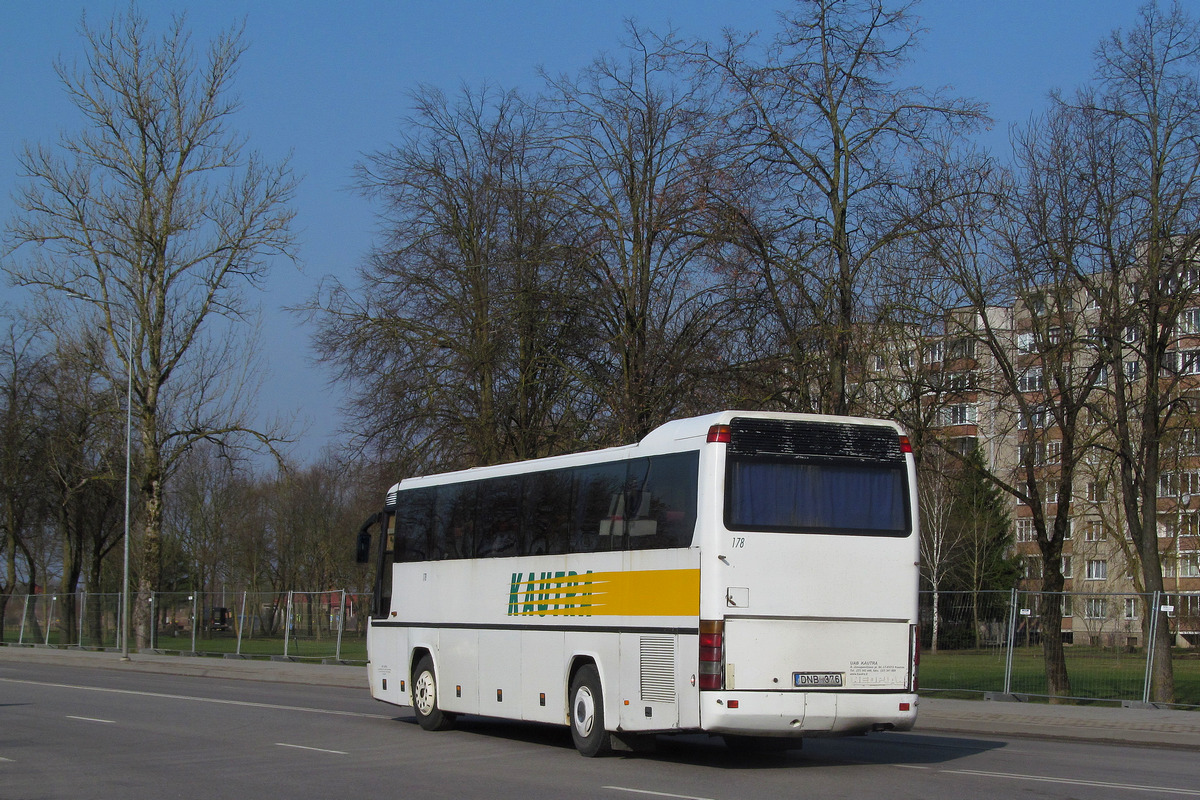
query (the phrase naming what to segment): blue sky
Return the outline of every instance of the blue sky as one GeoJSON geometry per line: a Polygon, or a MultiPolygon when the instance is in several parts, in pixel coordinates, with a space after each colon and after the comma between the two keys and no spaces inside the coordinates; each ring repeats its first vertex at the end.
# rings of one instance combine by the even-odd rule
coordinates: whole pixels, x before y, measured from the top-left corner
{"type": "MultiPolygon", "coordinates": [[[[719,0],[566,0],[338,2],[263,0],[254,3],[158,1],[141,4],[157,31],[173,11],[185,10],[198,43],[244,18],[249,46],[236,86],[245,104],[237,123],[255,149],[274,159],[290,154],[303,182],[296,202],[301,268],[280,262],[261,298],[267,376],[260,399],[264,412],[295,411],[308,422],[308,432],[296,451],[302,459],[314,456],[339,427],[339,389],[328,385],[328,375],[311,363],[307,327],[281,309],[310,297],[323,275],[336,275],[349,282],[371,243],[374,221],[370,204],[349,189],[352,167],[362,154],[387,146],[407,110],[407,92],[422,82],[453,91],[461,84],[488,83],[537,91],[537,67],[572,74],[602,51],[618,49],[627,17],[658,31],[672,25],[683,35],[716,39],[724,28],[772,31],[775,12],[786,3],[719,0]]],[[[980,141],[998,154],[1006,153],[1009,128],[1043,109],[1050,88],[1069,90],[1090,79],[1094,47],[1114,29],[1135,26],[1139,3],[1134,0],[928,0],[916,9],[928,32],[910,70],[910,83],[953,87],[956,92],[988,103],[996,124],[980,141]]],[[[14,2],[5,3],[0,47],[0,221],[12,215],[11,194],[20,183],[16,155],[23,142],[52,142],[60,130],[75,130],[79,123],[52,70],[56,57],[71,63],[83,53],[77,31],[82,12],[96,26],[129,6],[124,0],[14,2]]],[[[0,288],[0,298],[20,302],[14,291],[0,288]]]]}

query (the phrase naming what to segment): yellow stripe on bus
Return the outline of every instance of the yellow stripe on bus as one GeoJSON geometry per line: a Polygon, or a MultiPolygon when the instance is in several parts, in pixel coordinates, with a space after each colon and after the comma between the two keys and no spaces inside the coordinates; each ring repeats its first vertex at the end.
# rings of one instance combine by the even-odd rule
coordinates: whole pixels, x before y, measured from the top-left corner
{"type": "Polygon", "coordinates": [[[696,569],[607,572],[532,580],[524,583],[522,588],[526,589],[523,609],[515,612],[514,616],[698,616],[699,610],[700,570],[696,569]]]}

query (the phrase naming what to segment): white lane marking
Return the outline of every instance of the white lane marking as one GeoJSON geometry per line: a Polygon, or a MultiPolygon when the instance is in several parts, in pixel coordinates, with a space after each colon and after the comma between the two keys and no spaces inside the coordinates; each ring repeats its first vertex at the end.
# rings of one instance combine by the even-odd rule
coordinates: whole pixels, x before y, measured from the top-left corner
{"type": "Polygon", "coordinates": [[[0,678],[0,682],[108,693],[229,705],[342,716],[358,717],[388,720],[394,716],[345,711],[261,703],[223,699],[161,693],[90,686],[84,686],[5,678],[0,678]]]}
{"type": "Polygon", "coordinates": [[[345,751],[334,750],[284,743],[275,743],[277,746],[304,750],[334,754],[347,755],[349,754],[345,751]]]}
{"type": "Polygon", "coordinates": [[[13,763],[13,760],[8,758],[0,757],[0,762],[11,763],[13,763]]]}
{"type": "Polygon", "coordinates": [[[619,791],[654,796],[658,797],[673,798],[677,800],[711,800],[710,798],[706,798],[686,795],[674,794],[656,791],[616,786],[604,786],[600,788],[615,791],[619,791]]]}
{"type": "MultiPolygon", "coordinates": [[[[927,770],[931,768],[927,766],[906,764],[894,764],[895,767],[900,768],[922,770],[927,770]]],[[[872,762],[860,762],[863,763],[874,763],[872,762]]]]}
{"type": "Polygon", "coordinates": [[[1152,792],[1192,796],[1200,796],[1200,790],[1168,787],[1136,785],[1111,782],[1082,780],[986,771],[966,770],[942,770],[947,773],[994,778],[1003,778],[1018,780],[1103,788],[1117,789],[1127,791],[1152,792]]]}
{"type": "Polygon", "coordinates": [[[115,724],[116,721],[104,719],[83,717],[83,716],[66,715],[66,718],[75,720],[111,724],[115,724]]]}

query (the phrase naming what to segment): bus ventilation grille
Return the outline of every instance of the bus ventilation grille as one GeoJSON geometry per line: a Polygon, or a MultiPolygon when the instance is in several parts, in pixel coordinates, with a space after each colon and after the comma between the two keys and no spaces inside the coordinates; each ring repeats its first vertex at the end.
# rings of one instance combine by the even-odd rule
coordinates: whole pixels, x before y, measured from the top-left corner
{"type": "Polygon", "coordinates": [[[766,455],[822,458],[841,457],[880,462],[904,462],[898,433],[893,428],[875,425],[849,425],[827,422],[796,421],[754,418],[736,418],[731,421],[730,454],[748,456],[766,455]]]}
{"type": "Polygon", "coordinates": [[[640,642],[640,700],[645,701],[652,701],[673,703],[677,700],[674,683],[675,665],[675,641],[673,637],[665,636],[642,636],[640,642]]]}

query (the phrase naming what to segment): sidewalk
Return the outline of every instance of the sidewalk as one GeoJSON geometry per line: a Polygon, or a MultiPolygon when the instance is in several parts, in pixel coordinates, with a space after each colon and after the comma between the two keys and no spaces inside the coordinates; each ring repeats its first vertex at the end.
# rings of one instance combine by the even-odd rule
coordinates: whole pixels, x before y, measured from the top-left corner
{"type": "MultiPolygon", "coordinates": [[[[958,733],[979,736],[1019,736],[1200,750],[1200,712],[1097,706],[958,700],[924,697],[920,699],[916,733],[958,733]]],[[[0,647],[0,677],[6,662],[47,663],[105,669],[353,688],[368,691],[365,667],[305,663],[175,656],[134,653],[130,662],[122,662],[119,653],[28,647],[0,647]]]]}

